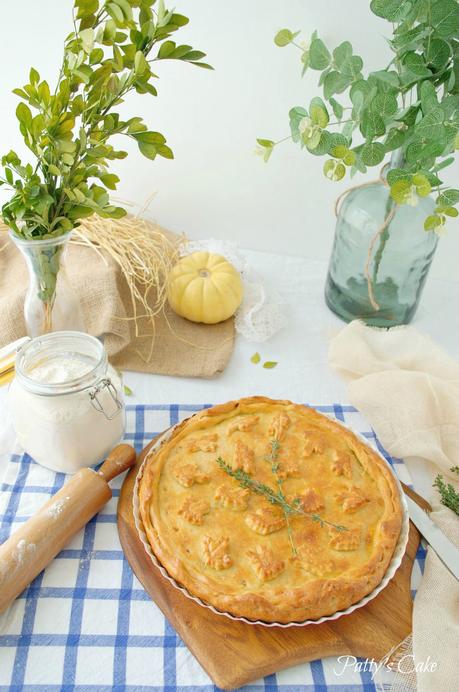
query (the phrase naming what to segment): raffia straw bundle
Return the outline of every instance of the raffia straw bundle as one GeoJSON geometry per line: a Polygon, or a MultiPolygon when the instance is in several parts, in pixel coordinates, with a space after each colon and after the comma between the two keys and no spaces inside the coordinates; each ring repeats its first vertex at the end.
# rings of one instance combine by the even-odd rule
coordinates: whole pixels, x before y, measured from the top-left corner
{"type": "Polygon", "coordinates": [[[154,224],[140,217],[129,215],[117,220],[103,219],[95,215],[85,220],[79,228],[74,231],[71,242],[78,245],[91,247],[106,264],[105,253],[117,264],[128,286],[133,314],[126,317],[116,316],[117,319],[132,321],[135,338],[149,336],[150,352],[143,356],[148,361],[151,357],[154,343],[155,329],[155,318],[164,311],[167,298],[167,278],[171,268],[178,259],[181,246],[186,239],[157,229],[154,224]],[[140,328],[140,320],[149,322],[151,330],[146,335],[144,327],[140,328]]]}

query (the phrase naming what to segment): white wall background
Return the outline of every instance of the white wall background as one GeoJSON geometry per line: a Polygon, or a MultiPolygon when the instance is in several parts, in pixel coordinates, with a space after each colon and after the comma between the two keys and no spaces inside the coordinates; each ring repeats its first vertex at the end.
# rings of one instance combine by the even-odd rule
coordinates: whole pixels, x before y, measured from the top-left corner
{"type": "MultiPolygon", "coordinates": [[[[216,71],[210,72],[177,62],[159,64],[159,97],[131,95],[124,112],[143,116],[150,128],[164,133],[176,156],[174,161],[144,159],[130,141],[123,141],[131,156],[113,167],[120,176],[119,197],[141,203],[155,191],[150,213],[161,225],[197,238],[213,237],[230,238],[246,247],[326,259],[330,251],[334,230],[333,201],[350,182],[331,183],[322,176],[323,158],[316,158],[289,142],[276,149],[268,165],[253,154],[256,136],[277,139],[289,134],[288,109],[295,105],[304,105],[320,91],[317,86],[318,72],[310,71],[301,80],[298,50],[292,47],[280,49],[273,44],[273,36],[279,28],[303,29],[306,40],[315,28],[331,47],[348,38],[364,60],[365,70],[380,69],[386,64],[390,53],[384,38],[391,26],[370,13],[369,0],[230,0],[176,0],[178,10],[190,17],[190,24],[177,34],[178,39],[206,52],[216,71]]],[[[23,150],[14,112],[18,100],[10,90],[25,83],[32,64],[53,85],[61,58],[63,37],[71,30],[71,0],[16,0],[2,3],[0,31],[0,60],[2,77],[0,81],[0,150],[23,150]]],[[[451,221],[447,238],[442,238],[431,273],[438,278],[458,279],[459,221],[451,221]]],[[[448,176],[458,186],[459,163],[450,168],[448,176]]]]}

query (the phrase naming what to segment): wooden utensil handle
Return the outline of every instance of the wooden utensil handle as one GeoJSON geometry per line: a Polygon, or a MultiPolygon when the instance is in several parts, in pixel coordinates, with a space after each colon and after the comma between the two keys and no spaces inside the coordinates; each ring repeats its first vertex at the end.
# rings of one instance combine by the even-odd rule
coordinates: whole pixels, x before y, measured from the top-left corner
{"type": "Polygon", "coordinates": [[[112,496],[110,488],[104,479],[91,469],[85,468],[79,471],[27,521],[20,526],[0,547],[0,614],[47,565],[70,540],[106,503],[112,496]]]}
{"type": "Polygon", "coordinates": [[[401,481],[402,487],[405,493],[425,511],[429,513],[433,510],[429,502],[415,491],[403,482],[401,481]]]}
{"type": "Polygon", "coordinates": [[[111,451],[102,465],[98,472],[98,474],[104,478],[108,482],[135,464],[136,458],[136,453],[133,447],[127,444],[120,444],[111,451]]]}
{"type": "Polygon", "coordinates": [[[84,467],[69,480],[58,493],[54,496],[0,546],[0,613],[4,610],[57,554],[66,545],[73,535],[85,525],[106,503],[113,496],[107,482],[134,464],[136,459],[135,449],[125,443],[114,448],[98,472],[84,467]]]}

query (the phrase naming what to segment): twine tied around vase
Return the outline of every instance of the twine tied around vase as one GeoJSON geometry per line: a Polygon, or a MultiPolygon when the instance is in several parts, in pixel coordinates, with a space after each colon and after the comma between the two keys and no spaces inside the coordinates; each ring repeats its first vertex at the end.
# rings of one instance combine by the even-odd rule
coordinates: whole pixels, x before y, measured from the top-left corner
{"type": "MultiPolygon", "coordinates": [[[[380,306],[374,297],[373,282],[370,272],[371,263],[373,251],[378,240],[390,224],[396,212],[398,206],[395,202],[394,205],[381,224],[372,238],[369,247],[365,264],[364,273],[367,282],[369,301],[374,310],[379,310],[380,306]]],[[[379,178],[374,180],[357,185],[352,186],[339,195],[335,202],[334,208],[335,216],[338,218],[342,201],[350,192],[368,187],[377,183],[381,183],[388,187],[387,181],[383,174],[388,165],[386,163],[380,170],[379,178]]]]}

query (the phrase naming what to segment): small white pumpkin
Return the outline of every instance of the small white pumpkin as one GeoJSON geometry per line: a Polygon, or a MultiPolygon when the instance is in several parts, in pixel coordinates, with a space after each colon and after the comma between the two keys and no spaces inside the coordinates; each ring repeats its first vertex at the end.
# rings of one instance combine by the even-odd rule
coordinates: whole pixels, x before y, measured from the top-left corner
{"type": "Polygon", "coordinates": [[[177,314],[195,322],[214,324],[225,320],[232,316],[239,306],[242,300],[243,290],[241,278],[235,267],[221,255],[202,251],[198,251],[182,258],[172,269],[168,278],[168,300],[171,307],[177,314]]]}

